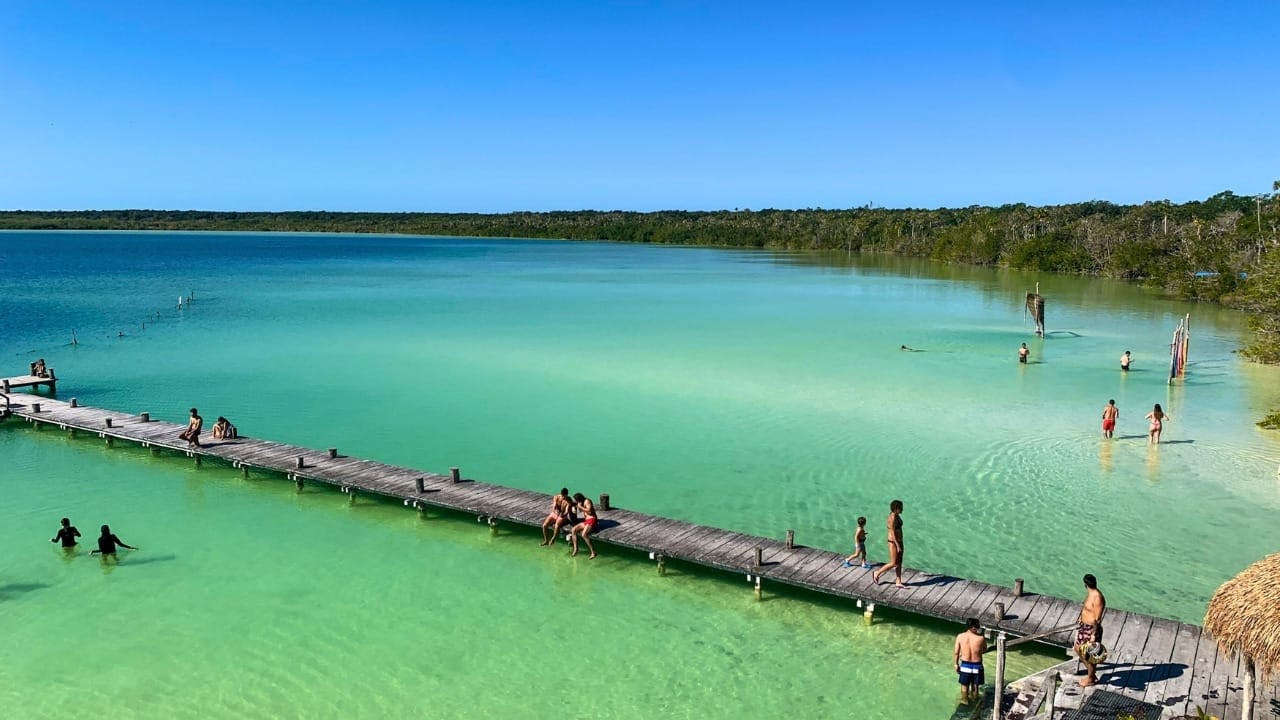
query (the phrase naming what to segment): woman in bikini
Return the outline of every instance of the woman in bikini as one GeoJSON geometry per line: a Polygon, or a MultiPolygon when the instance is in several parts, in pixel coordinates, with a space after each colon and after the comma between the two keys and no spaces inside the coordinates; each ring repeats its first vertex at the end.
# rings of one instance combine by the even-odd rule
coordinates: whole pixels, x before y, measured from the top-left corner
{"type": "Polygon", "coordinates": [[[574,499],[584,516],[582,521],[573,526],[570,535],[572,547],[571,556],[575,556],[578,552],[578,537],[585,541],[590,552],[589,559],[597,557],[589,537],[597,523],[598,519],[592,501],[580,493],[575,493],[574,499]]]}
{"type": "Polygon", "coordinates": [[[1169,417],[1163,412],[1159,403],[1156,403],[1153,410],[1145,416],[1150,421],[1149,432],[1149,444],[1159,444],[1162,430],[1162,423],[1169,417]]]}
{"type": "Polygon", "coordinates": [[[878,584],[881,576],[891,569],[895,570],[895,588],[906,588],[902,580],[903,541],[901,513],[903,510],[903,504],[901,500],[894,499],[890,505],[890,513],[887,519],[886,524],[890,558],[889,562],[873,573],[873,582],[878,584]]]}

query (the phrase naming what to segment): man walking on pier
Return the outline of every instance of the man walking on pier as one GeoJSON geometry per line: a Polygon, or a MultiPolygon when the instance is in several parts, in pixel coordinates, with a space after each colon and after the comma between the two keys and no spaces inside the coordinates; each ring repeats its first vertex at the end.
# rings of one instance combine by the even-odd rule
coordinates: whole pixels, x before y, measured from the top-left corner
{"type": "Polygon", "coordinates": [[[958,675],[963,697],[967,701],[977,698],[985,681],[982,656],[987,650],[986,640],[982,632],[978,618],[968,618],[966,630],[956,637],[954,649],[955,669],[958,675]]]}

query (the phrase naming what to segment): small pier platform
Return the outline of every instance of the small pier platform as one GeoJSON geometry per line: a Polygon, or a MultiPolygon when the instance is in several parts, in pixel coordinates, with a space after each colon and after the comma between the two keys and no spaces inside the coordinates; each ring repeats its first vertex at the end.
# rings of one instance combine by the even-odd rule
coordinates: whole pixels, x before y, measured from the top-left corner
{"type": "MultiPolygon", "coordinates": [[[[1074,631],[1050,632],[1074,623],[1082,607],[1078,601],[1024,591],[1021,579],[1012,588],[913,568],[902,571],[906,589],[895,589],[890,576],[876,586],[869,570],[841,568],[844,554],[794,543],[791,532],[781,541],[610,506],[607,495],[596,505],[600,519],[592,540],[648,554],[661,574],[671,559],[747,577],[758,598],[774,582],[853,601],[870,621],[876,608],[883,607],[962,624],[974,616],[993,632],[1020,638],[1044,634],[1042,642],[1067,649],[1074,642],[1074,631]]],[[[474,515],[496,532],[500,522],[538,527],[548,513],[552,495],[463,478],[455,468],[445,475],[342,455],[335,449],[320,450],[247,437],[215,441],[206,430],[197,449],[177,437],[186,425],[153,419],[146,414],[79,406],[74,398],[65,402],[37,395],[9,393],[9,412],[16,419],[104,440],[108,444],[124,441],[189,457],[195,462],[221,461],[247,475],[252,470],[281,474],[300,488],[310,484],[335,487],[356,503],[358,496],[386,497],[423,512],[435,508],[474,515]]],[[[1103,623],[1110,660],[1099,667],[1100,689],[1159,707],[1162,718],[1182,718],[1200,706],[1220,717],[1239,718],[1243,670],[1238,660],[1224,657],[1199,626],[1110,608],[1103,623]]],[[[1077,665],[1074,660],[1010,685],[1022,694],[1007,718],[1047,717],[1047,699],[1052,696],[1060,719],[1088,704],[1096,689],[1072,693],[1077,665]],[[1054,672],[1064,676],[1058,690],[1053,687],[1054,672]]],[[[1273,677],[1259,688],[1255,720],[1280,717],[1280,689],[1273,677]]],[[[948,658],[939,658],[939,673],[948,670],[948,658]]]]}
{"type": "Polygon", "coordinates": [[[51,392],[56,392],[57,377],[51,372],[49,376],[25,375],[4,378],[0,378],[0,392],[9,393],[20,388],[33,388],[38,390],[39,386],[43,385],[51,392]]]}

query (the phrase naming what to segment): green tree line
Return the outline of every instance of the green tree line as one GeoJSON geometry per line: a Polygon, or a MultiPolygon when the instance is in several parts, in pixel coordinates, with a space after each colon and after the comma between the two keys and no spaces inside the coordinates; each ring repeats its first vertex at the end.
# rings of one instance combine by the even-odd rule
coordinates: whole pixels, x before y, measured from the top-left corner
{"type": "Polygon", "coordinates": [[[949,262],[1114,277],[1155,284],[1177,297],[1234,304],[1250,312],[1257,335],[1246,355],[1260,362],[1280,363],[1280,184],[1278,180],[1270,194],[1247,196],[1226,191],[1203,200],[1181,203],[1154,201],[1128,206],[1099,201],[1039,207],[1022,204],[930,209],[893,209],[883,208],[643,212],[615,211],[516,212],[503,214],[320,212],[230,212],[131,210],[46,212],[34,211],[0,211],[0,229],[78,229],[341,232],[536,238],[786,249],[888,252],[949,262]]]}

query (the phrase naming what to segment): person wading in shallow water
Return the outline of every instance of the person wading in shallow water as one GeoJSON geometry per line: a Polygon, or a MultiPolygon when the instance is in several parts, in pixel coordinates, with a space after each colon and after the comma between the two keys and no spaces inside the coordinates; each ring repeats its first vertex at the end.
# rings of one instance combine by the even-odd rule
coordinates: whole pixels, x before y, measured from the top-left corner
{"type": "Polygon", "coordinates": [[[1104,408],[1102,412],[1102,428],[1103,436],[1107,438],[1112,438],[1118,417],[1119,412],[1114,399],[1110,399],[1108,404],[1104,408]]]}
{"type": "Polygon", "coordinates": [[[987,651],[987,644],[980,628],[980,621],[976,618],[968,618],[966,630],[956,637],[953,654],[955,669],[957,673],[963,696],[966,701],[977,698],[985,681],[982,655],[987,651]]]}
{"type": "Polygon", "coordinates": [[[90,555],[99,554],[103,555],[104,559],[108,558],[115,559],[117,551],[117,546],[133,550],[139,549],[125,543],[112,533],[108,525],[103,525],[101,528],[101,534],[98,539],[98,550],[91,551],[90,555]]]}
{"type": "Polygon", "coordinates": [[[56,535],[50,542],[60,542],[62,548],[67,549],[74,548],[77,544],[75,538],[82,536],[79,530],[71,525],[69,518],[61,518],[61,526],[56,535]]]}

